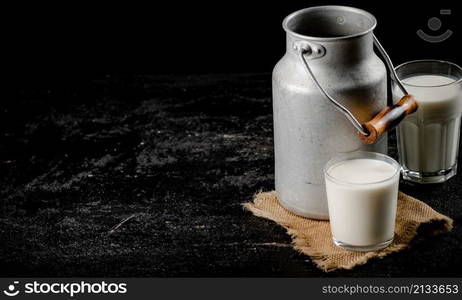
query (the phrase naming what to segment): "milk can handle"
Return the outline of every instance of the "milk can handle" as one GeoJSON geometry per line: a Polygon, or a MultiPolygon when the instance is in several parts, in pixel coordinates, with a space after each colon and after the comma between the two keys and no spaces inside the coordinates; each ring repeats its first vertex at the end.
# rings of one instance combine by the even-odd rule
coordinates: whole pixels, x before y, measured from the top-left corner
{"type": "Polygon", "coordinates": [[[373,35],[374,46],[376,46],[384,60],[390,72],[390,76],[394,79],[398,86],[405,96],[398,104],[391,107],[386,108],[378,114],[370,121],[363,125],[359,122],[351,112],[344,106],[333,98],[321,85],[312,71],[305,57],[307,54],[311,59],[322,57],[325,53],[325,49],[320,45],[304,41],[299,41],[294,43],[294,49],[298,52],[302,62],[313,81],[318,88],[334,105],[337,109],[345,115],[355,128],[359,131],[360,137],[364,142],[369,144],[375,142],[379,135],[395,126],[406,115],[414,112],[417,108],[417,104],[412,96],[408,94],[405,88],[399,79],[389,56],[376,37],[373,35]],[[376,124],[380,124],[380,128],[376,128],[376,124]]]}
{"type": "Polygon", "coordinates": [[[298,51],[300,57],[306,70],[310,75],[313,81],[318,88],[332,103],[336,109],[343,113],[356,129],[363,135],[367,136],[370,134],[367,130],[355,117],[348,109],[332,97],[321,85],[312,71],[306,59],[305,60],[305,55],[309,55],[312,59],[324,56],[326,50],[322,46],[304,41],[300,41],[295,43],[294,44],[294,50],[298,51]]]}
{"type": "Polygon", "coordinates": [[[394,66],[389,56],[386,51],[378,40],[374,34],[373,36],[373,40],[374,44],[380,53],[385,62],[387,67],[388,67],[390,74],[392,78],[396,83],[404,95],[408,95],[409,94],[403,85],[400,79],[399,79],[394,66]]]}

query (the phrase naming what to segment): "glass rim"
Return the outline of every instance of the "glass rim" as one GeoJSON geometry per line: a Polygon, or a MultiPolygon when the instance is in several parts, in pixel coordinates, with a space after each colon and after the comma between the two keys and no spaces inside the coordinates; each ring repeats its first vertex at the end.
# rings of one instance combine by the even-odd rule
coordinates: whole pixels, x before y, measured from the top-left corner
{"type": "Polygon", "coordinates": [[[349,152],[338,154],[331,158],[324,166],[323,170],[325,177],[336,183],[347,185],[365,186],[370,185],[379,184],[390,180],[400,173],[401,169],[401,166],[396,160],[389,156],[381,153],[368,151],[356,151],[352,152],[349,152]],[[386,178],[381,180],[364,183],[359,183],[351,182],[344,180],[336,178],[330,174],[329,175],[329,170],[334,164],[353,159],[371,159],[380,160],[392,165],[395,169],[394,173],[390,176],[386,178]]]}
{"type": "MultiPolygon", "coordinates": [[[[397,72],[400,68],[405,67],[411,64],[426,63],[435,63],[447,65],[451,66],[457,69],[462,73],[462,68],[458,65],[455,63],[443,60],[431,59],[423,59],[419,60],[414,60],[402,63],[393,69],[397,72]]],[[[444,84],[436,85],[420,85],[410,84],[403,82],[401,78],[397,79],[405,86],[415,87],[428,88],[441,87],[448,86],[461,83],[462,81],[462,76],[461,76],[457,79],[456,79],[452,82],[444,84]]],[[[396,81],[393,77],[391,81],[396,81]]],[[[427,74],[430,75],[432,74],[427,74]]]]}

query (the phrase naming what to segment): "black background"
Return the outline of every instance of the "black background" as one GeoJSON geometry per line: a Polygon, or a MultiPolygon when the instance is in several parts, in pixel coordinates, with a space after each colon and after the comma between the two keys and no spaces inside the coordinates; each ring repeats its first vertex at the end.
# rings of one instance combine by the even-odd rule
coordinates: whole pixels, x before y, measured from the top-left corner
{"type": "MultiPolygon", "coordinates": [[[[454,218],[454,231],[431,239],[417,239],[409,250],[371,262],[352,271],[322,272],[309,259],[290,248],[290,238],[282,227],[243,211],[240,203],[249,201],[257,190],[274,190],[274,169],[270,70],[285,52],[285,36],[281,24],[284,17],[295,10],[315,5],[340,4],[355,6],[369,11],[379,19],[375,32],[395,63],[424,58],[445,59],[461,64],[460,42],[462,12],[450,2],[398,1],[307,1],[197,1],[101,2],[19,3],[12,7],[2,7],[5,34],[2,38],[3,59],[13,67],[11,72],[4,70],[16,91],[13,98],[3,94],[0,103],[0,270],[2,276],[286,276],[342,276],[371,277],[460,276],[461,264],[461,173],[446,184],[418,187],[402,184],[402,191],[424,201],[437,210],[454,218]],[[417,29],[426,29],[428,19],[433,16],[442,18],[443,26],[435,35],[450,29],[455,32],[450,39],[437,45],[426,42],[416,36],[417,29]],[[114,233],[110,229],[132,215],[136,215],[114,233]],[[439,9],[452,9],[452,16],[439,16],[439,9]]],[[[396,157],[396,148],[391,146],[389,154],[396,157]]]]}
{"type": "Polygon", "coordinates": [[[269,72],[285,51],[285,37],[281,24],[284,17],[295,10],[314,5],[339,4],[360,7],[374,14],[379,21],[375,32],[396,64],[409,60],[425,58],[433,58],[449,60],[460,64],[459,32],[461,15],[454,3],[447,1],[256,1],[152,1],[146,2],[102,2],[87,4],[81,2],[53,4],[24,4],[4,11],[9,18],[7,34],[11,39],[4,44],[10,50],[15,72],[22,79],[29,79],[33,82],[51,79],[63,81],[74,78],[111,73],[176,74],[269,72]],[[434,44],[423,41],[416,34],[417,29],[423,29],[430,34],[439,34],[450,28],[454,32],[453,36],[445,42],[434,44]],[[434,33],[426,26],[429,17],[440,17],[443,27],[434,33]],[[452,8],[452,16],[439,16],[439,9],[452,8]]]}

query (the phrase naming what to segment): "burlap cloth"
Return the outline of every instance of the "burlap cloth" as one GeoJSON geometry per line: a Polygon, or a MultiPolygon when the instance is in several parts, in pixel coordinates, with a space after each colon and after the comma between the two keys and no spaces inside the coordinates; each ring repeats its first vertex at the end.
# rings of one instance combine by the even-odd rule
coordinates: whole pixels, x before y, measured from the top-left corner
{"type": "Polygon", "coordinates": [[[399,192],[394,240],[391,245],[384,249],[378,251],[364,252],[358,252],[348,251],[334,245],[328,221],[314,220],[298,216],[284,209],[278,202],[276,192],[260,192],[254,196],[253,202],[244,203],[243,206],[257,216],[271,220],[284,227],[292,238],[292,244],[295,249],[309,256],[314,263],[321,269],[327,272],[339,269],[351,269],[356,266],[364,264],[371,258],[380,258],[408,247],[410,242],[417,234],[419,228],[419,234],[426,235],[433,235],[450,231],[452,227],[452,219],[435,211],[428,205],[414,198],[403,193],[399,192]]]}

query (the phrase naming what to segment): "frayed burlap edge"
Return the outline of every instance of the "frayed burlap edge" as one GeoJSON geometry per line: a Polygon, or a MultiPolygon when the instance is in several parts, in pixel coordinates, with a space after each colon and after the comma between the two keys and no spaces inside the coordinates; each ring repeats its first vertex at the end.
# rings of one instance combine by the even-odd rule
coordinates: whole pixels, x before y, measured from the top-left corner
{"type": "MultiPolygon", "coordinates": [[[[421,225],[434,222],[438,224],[429,233],[429,235],[436,235],[442,233],[451,231],[453,227],[453,220],[450,218],[435,211],[435,215],[424,222],[420,222],[408,220],[407,227],[403,229],[402,243],[392,244],[383,250],[367,252],[363,252],[362,257],[352,262],[340,265],[333,261],[328,254],[320,252],[312,247],[307,239],[300,237],[298,232],[291,227],[290,223],[278,216],[259,208],[255,205],[255,201],[262,197],[277,197],[275,191],[269,192],[265,192],[259,191],[253,195],[253,202],[242,203],[243,208],[251,212],[256,216],[268,219],[273,221],[285,228],[287,232],[292,239],[292,245],[295,250],[310,257],[317,267],[326,272],[330,272],[335,270],[342,269],[350,270],[359,265],[363,265],[373,258],[382,258],[392,253],[397,252],[410,247],[411,240],[416,236],[421,225]]],[[[290,212],[288,213],[299,218],[303,218],[290,212]]],[[[327,221],[315,221],[318,222],[329,222],[327,221]]],[[[400,192],[400,194],[411,197],[400,192]]],[[[422,202],[423,205],[428,205],[426,204],[422,202]]]]}

